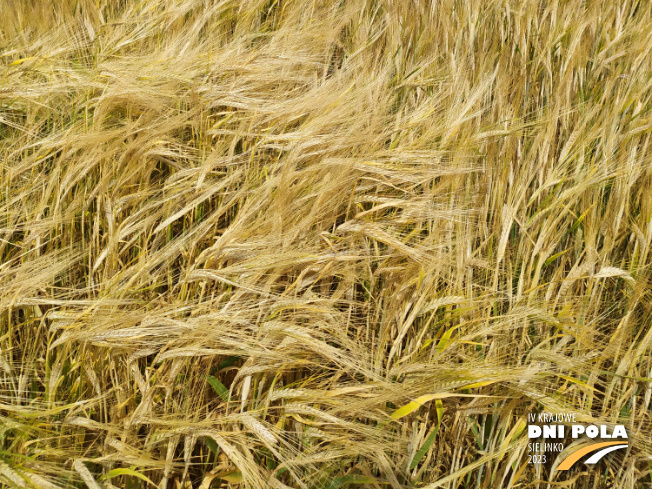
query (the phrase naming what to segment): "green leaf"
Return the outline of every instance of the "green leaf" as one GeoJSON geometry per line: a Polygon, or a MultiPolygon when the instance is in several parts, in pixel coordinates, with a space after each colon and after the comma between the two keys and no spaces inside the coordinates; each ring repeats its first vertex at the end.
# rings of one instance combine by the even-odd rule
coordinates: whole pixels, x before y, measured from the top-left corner
{"type": "Polygon", "coordinates": [[[227,482],[236,483],[240,483],[242,480],[242,475],[240,471],[238,470],[232,470],[234,471],[224,472],[216,475],[216,477],[227,481],[227,482]]]}
{"type": "Polygon", "coordinates": [[[205,442],[208,447],[210,451],[217,455],[219,454],[219,448],[216,443],[212,438],[206,436],[205,441],[205,442]]]}
{"type": "Polygon", "coordinates": [[[427,453],[431,446],[434,441],[439,429],[441,422],[441,418],[435,427],[424,443],[419,449],[416,453],[410,465],[410,469],[414,469],[427,453]]]}
{"type": "Polygon", "coordinates": [[[451,337],[455,330],[459,328],[462,325],[458,325],[448,329],[442,336],[442,337],[437,345],[437,351],[441,353],[451,342],[451,337]]]}
{"type": "MultiPolygon", "coordinates": [[[[484,398],[499,397],[499,396],[476,394],[441,393],[424,395],[397,409],[390,416],[396,420],[397,420],[413,412],[429,401],[436,399],[443,399],[453,397],[473,397],[484,398]]],[[[439,417],[443,412],[443,404],[436,404],[439,417]],[[441,414],[439,413],[441,408],[441,414]]]]}
{"type": "Polygon", "coordinates": [[[218,364],[218,370],[221,370],[225,368],[229,367],[235,364],[240,358],[241,357],[235,356],[230,356],[218,364]]]}
{"type": "Polygon", "coordinates": [[[106,474],[100,477],[99,480],[104,480],[113,478],[119,476],[124,475],[133,476],[138,478],[156,487],[156,485],[149,478],[137,471],[131,468],[117,468],[110,471],[106,474]]]}
{"type": "Polygon", "coordinates": [[[207,380],[208,382],[218,395],[225,401],[229,401],[229,391],[218,379],[213,376],[208,375],[207,380]]]}
{"type": "Polygon", "coordinates": [[[438,418],[438,424],[440,424],[442,420],[443,416],[443,405],[442,401],[438,399],[438,400],[435,401],[437,414],[438,418]]]}
{"type": "Polygon", "coordinates": [[[544,265],[548,265],[561,256],[570,250],[572,248],[568,248],[568,249],[562,251],[551,256],[547,259],[545,260],[544,265]]]}

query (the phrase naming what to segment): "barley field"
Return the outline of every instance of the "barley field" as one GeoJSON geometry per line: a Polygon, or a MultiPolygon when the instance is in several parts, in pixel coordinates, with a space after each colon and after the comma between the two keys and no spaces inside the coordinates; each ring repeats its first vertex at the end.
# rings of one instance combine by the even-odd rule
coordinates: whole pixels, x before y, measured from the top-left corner
{"type": "Polygon", "coordinates": [[[643,0],[0,0],[0,488],[314,489],[652,488],[652,255],[652,3],[643,0]],[[629,446],[595,464],[555,470],[567,454],[549,453],[546,463],[529,463],[528,414],[570,412],[582,423],[626,426],[629,446]]]}

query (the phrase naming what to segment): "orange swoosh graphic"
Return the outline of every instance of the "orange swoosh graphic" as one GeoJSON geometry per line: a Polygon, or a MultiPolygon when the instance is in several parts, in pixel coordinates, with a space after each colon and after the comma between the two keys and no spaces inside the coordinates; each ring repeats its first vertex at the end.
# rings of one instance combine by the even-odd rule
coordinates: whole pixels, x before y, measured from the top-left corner
{"type": "Polygon", "coordinates": [[[568,457],[557,467],[556,471],[562,471],[570,469],[574,464],[576,462],[585,455],[598,449],[614,445],[623,444],[623,441],[617,441],[613,442],[606,442],[591,444],[588,446],[578,450],[574,452],[568,457]]]}

